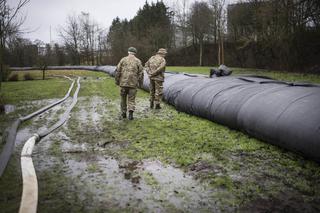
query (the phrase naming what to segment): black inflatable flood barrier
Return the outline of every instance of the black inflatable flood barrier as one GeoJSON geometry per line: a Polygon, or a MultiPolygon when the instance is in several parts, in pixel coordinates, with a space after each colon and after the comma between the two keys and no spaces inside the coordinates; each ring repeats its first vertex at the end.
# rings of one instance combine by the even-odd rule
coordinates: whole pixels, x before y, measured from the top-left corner
{"type": "MultiPolygon", "coordinates": [[[[114,76],[115,72],[115,66],[49,66],[45,69],[48,70],[83,70],[96,71],[108,73],[109,75],[114,76]]],[[[43,70],[39,67],[11,67],[10,70],[15,71],[22,71],[39,70],[43,70]]]]}
{"type": "MultiPolygon", "coordinates": [[[[232,76],[216,78],[206,78],[202,75],[190,75],[167,72],[165,75],[164,92],[164,100],[176,107],[177,110],[205,118],[210,120],[244,132],[256,138],[301,154],[306,157],[314,160],[320,163],[320,85],[304,83],[290,83],[257,76],[232,76]]],[[[84,66],[71,66],[69,67],[59,67],[59,69],[82,69],[96,71],[102,71],[114,76],[115,66],[92,67],[84,66]]],[[[144,82],[142,88],[149,91],[149,81],[145,72],[144,82]]],[[[58,67],[51,67],[48,69],[55,69],[58,67]]]]}

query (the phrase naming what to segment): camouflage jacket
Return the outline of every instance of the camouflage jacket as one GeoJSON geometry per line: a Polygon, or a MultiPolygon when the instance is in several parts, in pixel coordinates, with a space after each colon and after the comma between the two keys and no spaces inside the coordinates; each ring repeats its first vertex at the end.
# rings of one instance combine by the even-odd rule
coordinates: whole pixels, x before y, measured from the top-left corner
{"type": "Polygon", "coordinates": [[[146,62],[145,67],[146,70],[151,80],[162,81],[164,81],[164,75],[166,64],[166,60],[161,56],[157,54],[158,55],[153,56],[146,62]]]}
{"type": "Polygon", "coordinates": [[[117,66],[116,72],[115,76],[116,84],[122,87],[126,87],[135,88],[142,84],[143,80],[143,71],[142,73],[143,68],[140,60],[133,55],[129,55],[129,56],[122,58],[117,66]]]}

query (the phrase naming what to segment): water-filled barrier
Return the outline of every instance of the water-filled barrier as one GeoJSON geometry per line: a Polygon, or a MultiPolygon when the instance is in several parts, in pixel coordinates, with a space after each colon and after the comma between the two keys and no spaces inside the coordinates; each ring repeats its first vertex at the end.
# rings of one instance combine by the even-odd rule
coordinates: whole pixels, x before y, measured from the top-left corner
{"type": "MultiPolygon", "coordinates": [[[[301,154],[320,163],[320,85],[304,83],[290,83],[279,81],[264,77],[254,76],[232,76],[216,78],[209,78],[199,75],[182,74],[170,72],[165,73],[164,94],[164,100],[168,103],[176,107],[177,110],[205,118],[210,120],[244,132],[263,141],[282,147],[301,154]]],[[[105,72],[114,77],[115,66],[66,66],[64,67],[48,67],[48,69],[79,69],[105,72]]],[[[149,87],[149,82],[146,73],[142,88],[148,91],[149,87]]]]}

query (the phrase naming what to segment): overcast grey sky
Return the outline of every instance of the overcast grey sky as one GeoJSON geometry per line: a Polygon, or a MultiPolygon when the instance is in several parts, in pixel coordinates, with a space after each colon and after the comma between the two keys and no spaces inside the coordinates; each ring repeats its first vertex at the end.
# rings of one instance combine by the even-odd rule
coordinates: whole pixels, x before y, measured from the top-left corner
{"type": "MultiPolygon", "coordinates": [[[[117,17],[130,19],[134,17],[139,8],[143,6],[146,0],[30,0],[30,2],[26,5],[22,11],[27,17],[23,27],[29,31],[34,31],[23,36],[32,40],[39,39],[47,43],[50,42],[50,25],[51,29],[52,41],[59,42],[59,37],[57,31],[57,29],[65,23],[67,16],[74,13],[79,15],[82,11],[90,13],[91,17],[103,28],[108,29],[112,22],[113,18],[117,17]]],[[[19,0],[8,0],[9,5],[16,6],[19,0]]],[[[163,0],[169,6],[178,1],[176,0],[163,0]]],[[[234,2],[237,0],[225,0],[228,2],[234,2]]],[[[155,2],[158,0],[148,0],[148,2],[155,2]]],[[[196,0],[189,0],[190,4],[196,0]]]]}

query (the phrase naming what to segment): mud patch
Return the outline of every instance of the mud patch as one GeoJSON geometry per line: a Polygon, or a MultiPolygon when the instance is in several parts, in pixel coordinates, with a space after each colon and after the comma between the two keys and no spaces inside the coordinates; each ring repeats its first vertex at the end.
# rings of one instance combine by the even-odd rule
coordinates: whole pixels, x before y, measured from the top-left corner
{"type": "MultiPolygon", "coordinates": [[[[271,161],[267,154],[259,150],[254,152],[246,153],[229,152],[225,153],[225,157],[232,160],[232,164],[224,167],[221,161],[212,159],[204,160],[198,162],[188,167],[188,173],[200,180],[206,180],[216,189],[213,193],[214,199],[218,201],[221,205],[221,209],[228,212],[236,210],[242,212],[318,212],[319,208],[318,202],[320,197],[315,196],[318,189],[317,183],[313,188],[309,183],[300,176],[306,171],[302,170],[298,170],[287,162],[286,168],[283,168],[282,165],[272,162],[267,163],[267,161],[271,161]]],[[[309,174],[308,181],[316,183],[316,175],[309,174]]]]}
{"type": "Polygon", "coordinates": [[[142,164],[143,170],[152,176],[155,180],[157,184],[159,190],[160,198],[166,200],[172,204],[178,209],[185,211],[196,212],[194,211],[209,210],[214,212],[218,211],[216,203],[212,199],[212,191],[209,186],[205,183],[200,183],[191,176],[185,173],[179,168],[175,168],[169,165],[164,165],[159,161],[151,161],[145,160],[142,164]]]}
{"type": "MultiPolygon", "coordinates": [[[[66,133],[66,126],[59,131],[45,138],[38,144],[35,151],[34,162],[40,177],[39,185],[45,185],[49,188],[56,186],[55,180],[51,180],[45,179],[43,175],[49,173],[53,173],[59,176],[68,178],[72,184],[74,196],[83,203],[78,205],[87,205],[83,208],[87,211],[99,209],[112,209],[117,211],[121,210],[139,212],[164,212],[181,211],[185,212],[204,211],[217,211],[217,206],[211,196],[212,191],[208,185],[195,180],[192,176],[185,173],[181,170],[168,165],[164,165],[160,161],[154,160],[133,161],[129,159],[117,158],[104,154],[106,149],[117,150],[128,145],[129,141],[117,142],[113,141],[104,145],[104,147],[100,147],[96,144],[88,143],[80,143],[76,141],[66,133]],[[52,171],[58,164],[60,168],[60,172],[56,174],[59,171],[52,171]]],[[[48,199],[40,196],[40,203],[44,203],[43,199],[48,199]]],[[[41,206],[38,208],[42,209],[45,207],[41,206]]]]}
{"type": "Polygon", "coordinates": [[[286,191],[288,192],[284,192],[280,193],[269,199],[261,198],[256,199],[249,203],[245,206],[240,209],[239,212],[273,212],[277,213],[286,212],[294,213],[305,212],[319,212],[320,208],[315,207],[320,201],[320,200],[316,201],[314,201],[314,204],[310,206],[305,203],[303,198],[291,191],[292,192],[286,191]]]}
{"type": "Polygon", "coordinates": [[[76,115],[79,119],[79,123],[82,124],[93,124],[91,125],[98,129],[96,130],[101,130],[100,125],[102,116],[105,115],[109,107],[107,106],[111,103],[109,102],[111,101],[105,100],[96,96],[92,96],[94,97],[88,98],[80,97],[78,101],[81,103],[76,107],[78,108],[78,112],[75,113],[76,115]]]}
{"type": "Polygon", "coordinates": [[[212,174],[218,176],[222,176],[226,171],[224,167],[216,164],[209,163],[205,161],[200,161],[190,166],[189,167],[188,169],[190,174],[196,177],[196,178],[200,178],[203,176],[212,174]]]}
{"type": "Polygon", "coordinates": [[[217,210],[215,204],[211,198],[211,191],[188,175],[179,169],[164,165],[158,161],[146,160],[142,162],[126,160],[120,163],[115,158],[111,157],[95,156],[89,159],[83,156],[77,160],[71,159],[64,160],[68,168],[68,175],[77,180],[75,183],[80,185],[78,187],[82,188],[83,192],[79,192],[81,195],[81,199],[85,199],[85,195],[90,193],[94,201],[98,203],[108,203],[113,208],[121,209],[126,208],[150,212],[166,212],[174,209],[186,212],[192,212],[202,210],[213,211],[217,210]]]}

